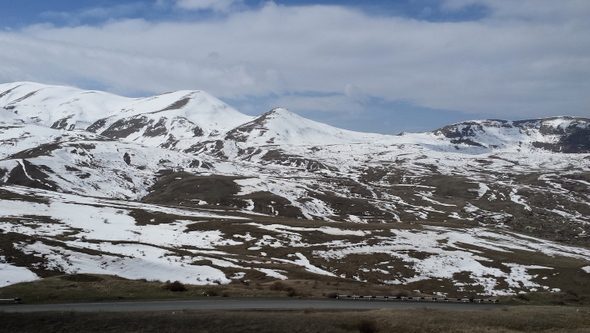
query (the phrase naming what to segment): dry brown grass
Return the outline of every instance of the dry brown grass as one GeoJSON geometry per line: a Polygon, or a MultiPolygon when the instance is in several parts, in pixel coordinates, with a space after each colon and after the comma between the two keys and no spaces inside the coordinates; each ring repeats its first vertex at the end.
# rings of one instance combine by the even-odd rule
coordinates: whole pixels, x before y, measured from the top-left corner
{"type": "Polygon", "coordinates": [[[256,281],[239,281],[226,285],[210,285],[206,286],[188,285],[183,285],[186,290],[182,291],[171,290],[170,286],[172,282],[166,283],[142,280],[130,280],[113,276],[83,274],[73,275],[55,276],[32,282],[15,284],[0,289],[0,298],[8,298],[19,297],[26,303],[84,302],[91,301],[166,299],[191,299],[209,296],[230,297],[292,297],[327,298],[335,294],[378,295],[409,295],[414,293],[402,289],[357,282],[330,280],[327,276],[323,279],[296,279],[281,281],[266,278],[256,281]]]}
{"type": "Polygon", "coordinates": [[[425,333],[470,332],[576,332],[581,333],[590,331],[590,309],[570,307],[513,307],[502,309],[479,311],[405,310],[349,311],[338,312],[332,311],[200,311],[185,311],[141,313],[52,313],[18,314],[0,313],[0,321],[7,332],[36,332],[40,331],[63,332],[213,332],[231,333],[236,332],[323,332],[327,333],[356,332],[366,333],[383,332],[425,333]]]}
{"type": "Polygon", "coordinates": [[[80,274],[74,275],[56,276],[37,281],[11,285],[0,289],[0,298],[6,298],[19,297],[26,303],[82,302],[93,301],[161,299],[187,299],[218,295],[249,297],[273,297],[282,296],[281,292],[273,291],[268,288],[257,289],[253,286],[248,286],[239,284],[203,286],[183,285],[186,290],[182,291],[169,287],[173,282],[161,282],[141,280],[130,280],[113,276],[80,274]]]}

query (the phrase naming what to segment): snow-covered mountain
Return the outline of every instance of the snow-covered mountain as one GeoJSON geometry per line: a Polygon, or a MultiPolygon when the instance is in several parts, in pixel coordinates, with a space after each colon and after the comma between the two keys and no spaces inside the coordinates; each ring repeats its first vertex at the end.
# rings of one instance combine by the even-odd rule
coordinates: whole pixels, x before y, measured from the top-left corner
{"type": "Polygon", "coordinates": [[[447,126],[434,132],[450,139],[452,143],[469,145],[490,148],[507,148],[526,145],[557,152],[572,153],[590,153],[590,119],[563,116],[542,119],[515,121],[496,120],[474,121],[464,122],[447,126]]]}
{"type": "Polygon", "coordinates": [[[89,131],[95,132],[112,139],[123,139],[155,146],[160,146],[164,144],[168,147],[174,147],[180,142],[186,139],[192,141],[197,138],[216,136],[245,122],[249,121],[253,118],[242,114],[216,98],[202,91],[180,91],[143,99],[120,110],[107,117],[98,120],[88,127],[89,131]]]}
{"type": "Polygon", "coordinates": [[[84,130],[97,133],[112,139],[120,139],[157,146],[162,145],[173,146],[180,140],[217,135],[251,120],[253,118],[240,113],[218,99],[202,91],[180,91],[144,98],[128,98],[95,91],[85,91],[75,88],[56,86],[50,86],[27,82],[0,85],[0,107],[4,109],[0,116],[0,120],[47,126],[55,129],[84,130]]]}
{"type": "Polygon", "coordinates": [[[85,129],[97,120],[112,112],[118,111],[125,105],[136,100],[98,91],[86,91],[71,87],[57,86],[52,86],[29,82],[17,82],[13,83],[0,84],[0,117],[0,121],[10,121],[24,123],[30,123],[58,129],[85,129]]]}
{"type": "Polygon", "coordinates": [[[341,144],[364,143],[380,140],[386,140],[387,136],[350,131],[337,128],[304,118],[283,108],[275,108],[251,121],[234,128],[226,133],[225,139],[257,146],[268,145],[296,145],[341,144]]]}
{"type": "Polygon", "coordinates": [[[546,272],[565,272],[578,279],[590,263],[590,118],[559,117],[519,121],[488,120],[461,122],[431,132],[396,135],[371,134],[344,130],[306,119],[280,107],[255,117],[245,115],[203,91],[181,91],[143,98],[129,98],[96,91],[21,82],[0,85],[0,269],[9,269],[17,276],[45,276],[66,272],[102,272],[134,278],[141,277],[197,283],[229,283],[235,276],[255,279],[294,278],[319,273],[333,278],[401,285],[428,290],[424,281],[446,281],[449,293],[465,290],[473,294],[502,294],[526,290],[563,288],[563,281],[546,272]],[[568,259],[550,261],[551,255],[568,259]]]}

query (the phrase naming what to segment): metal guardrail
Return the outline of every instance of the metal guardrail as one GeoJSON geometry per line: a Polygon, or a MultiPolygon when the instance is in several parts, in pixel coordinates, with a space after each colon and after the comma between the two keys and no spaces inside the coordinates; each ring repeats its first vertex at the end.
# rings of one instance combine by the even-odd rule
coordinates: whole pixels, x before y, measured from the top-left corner
{"type": "Polygon", "coordinates": [[[419,302],[429,302],[452,303],[467,303],[490,304],[499,303],[499,299],[483,298],[459,298],[437,297],[404,296],[374,296],[352,295],[337,295],[336,298],[346,300],[354,300],[377,301],[396,301],[419,302]]]}
{"type": "Polygon", "coordinates": [[[18,304],[22,303],[22,300],[20,298],[16,297],[17,298],[8,298],[0,299],[0,304],[18,304]]]}

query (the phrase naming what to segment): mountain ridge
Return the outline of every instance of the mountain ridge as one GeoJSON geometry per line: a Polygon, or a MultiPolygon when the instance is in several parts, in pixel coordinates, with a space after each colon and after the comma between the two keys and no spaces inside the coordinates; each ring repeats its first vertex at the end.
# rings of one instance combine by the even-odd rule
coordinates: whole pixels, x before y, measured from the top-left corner
{"type": "MultiPolygon", "coordinates": [[[[197,90],[184,90],[140,98],[128,98],[94,90],[86,91],[71,87],[46,85],[30,82],[14,82],[0,85],[0,108],[4,108],[1,114],[9,122],[33,123],[58,129],[83,129],[115,139],[123,139],[140,143],[170,148],[186,149],[193,145],[195,137],[202,141],[222,139],[242,143],[247,141],[258,146],[276,142],[282,144],[347,144],[357,142],[388,141],[395,143],[394,135],[356,132],[337,128],[302,117],[283,108],[275,108],[256,117],[245,115],[205,92],[197,90]]],[[[541,149],[568,152],[590,152],[590,145],[584,140],[589,132],[590,118],[562,116],[518,121],[496,120],[474,120],[455,123],[429,132],[417,133],[406,133],[402,135],[420,141],[429,140],[425,136],[431,134],[448,139],[453,144],[484,148],[506,147],[510,144],[528,144],[541,149]]]]}
{"type": "Polygon", "coordinates": [[[94,273],[196,284],[265,283],[285,279],[318,279],[397,287],[444,295],[503,295],[535,291],[555,292],[587,280],[590,264],[590,147],[589,118],[562,117],[517,121],[481,120],[452,124],[430,132],[393,135],[353,132],[308,120],[280,107],[256,117],[246,116],[204,92],[184,91],[133,99],[72,88],[9,84],[0,86],[0,268],[10,274],[0,285],[64,274],[94,273]]]}
{"type": "Polygon", "coordinates": [[[537,148],[543,148],[558,152],[573,153],[590,152],[589,140],[583,137],[590,138],[590,118],[562,116],[512,121],[494,119],[474,121],[466,121],[453,124],[438,129],[433,132],[446,137],[454,143],[461,143],[481,147],[492,146],[498,147],[510,141],[502,138],[517,139],[518,143],[528,143],[537,148]],[[495,129],[496,135],[495,142],[485,142],[485,130],[495,129]],[[484,142],[477,142],[478,138],[484,142]],[[544,141],[543,136],[548,136],[544,141]]]}

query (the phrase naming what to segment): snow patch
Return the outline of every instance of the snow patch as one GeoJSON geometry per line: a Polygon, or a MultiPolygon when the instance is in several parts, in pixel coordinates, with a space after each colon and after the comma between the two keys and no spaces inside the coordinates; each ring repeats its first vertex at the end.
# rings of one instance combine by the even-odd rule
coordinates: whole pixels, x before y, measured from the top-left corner
{"type": "Polygon", "coordinates": [[[41,278],[27,268],[13,265],[5,262],[5,258],[0,255],[0,287],[2,287],[17,283],[35,281],[41,278]]]}

